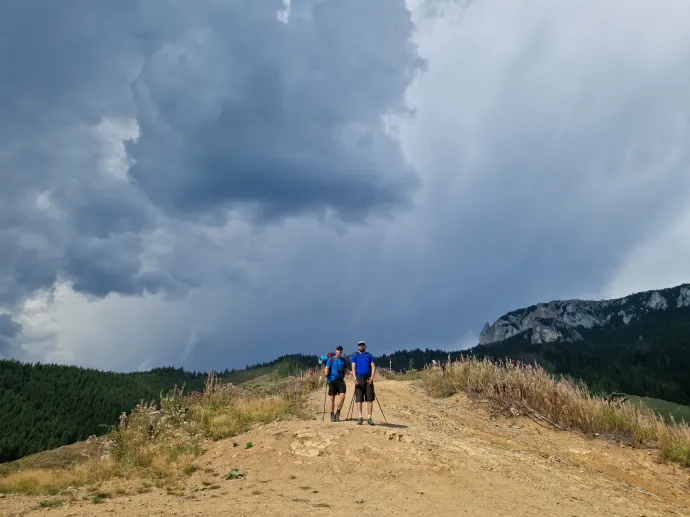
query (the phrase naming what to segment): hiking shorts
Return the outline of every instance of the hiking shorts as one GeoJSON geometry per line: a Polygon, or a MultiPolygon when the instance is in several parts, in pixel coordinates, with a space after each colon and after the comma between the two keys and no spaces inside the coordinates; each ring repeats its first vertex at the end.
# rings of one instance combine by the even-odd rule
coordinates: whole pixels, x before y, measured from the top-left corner
{"type": "Polygon", "coordinates": [[[346,384],[344,379],[336,379],[328,384],[328,396],[332,396],[346,393],[346,384]]]}
{"type": "Polygon", "coordinates": [[[360,378],[359,381],[355,386],[355,402],[361,402],[365,401],[368,402],[373,402],[375,399],[374,385],[367,382],[366,378],[360,378]]]}

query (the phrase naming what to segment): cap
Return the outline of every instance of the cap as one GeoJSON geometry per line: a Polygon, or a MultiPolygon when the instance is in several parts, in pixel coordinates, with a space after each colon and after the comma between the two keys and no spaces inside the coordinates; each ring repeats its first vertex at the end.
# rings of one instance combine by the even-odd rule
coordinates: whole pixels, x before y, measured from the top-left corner
{"type": "Polygon", "coordinates": [[[343,350],[343,347],[340,345],[339,344],[336,348],[336,350],[343,350]]]}
{"type": "Polygon", "coordinates": [[[359,341],[358,343],[358,347],[360,345],[365,345],[367,344],[363,341],[359,341]]]}

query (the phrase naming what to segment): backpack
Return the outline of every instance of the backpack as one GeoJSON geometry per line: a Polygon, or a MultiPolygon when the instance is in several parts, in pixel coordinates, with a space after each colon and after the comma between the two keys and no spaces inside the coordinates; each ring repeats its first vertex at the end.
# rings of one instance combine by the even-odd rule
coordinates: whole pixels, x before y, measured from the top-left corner
{"type": "Polygon", "coordinates": [[[360,354],[360,352],[356,352],[352,355],[351,362],[356,364],[356,370],[366,365],[371,372],[371,364],[374,363],[374,359],[371,353],[365,352],[360,354]],[[364,358],[361,362],[360,360],[360,355],[364,358]]]}
{"type": "MultiPolygon", "coordinates": [[[[346,357],[342,356],[339,358],[342,361],[342,369],[337,370],[338,377],[342,376],[344,379],[344,372],[347,366],[346,357]]],[[[338,359],[334,354],[327,360],[326,367],[330,369],[329,378],[333,373],[332,368],[335,360],[338,359]]]]}

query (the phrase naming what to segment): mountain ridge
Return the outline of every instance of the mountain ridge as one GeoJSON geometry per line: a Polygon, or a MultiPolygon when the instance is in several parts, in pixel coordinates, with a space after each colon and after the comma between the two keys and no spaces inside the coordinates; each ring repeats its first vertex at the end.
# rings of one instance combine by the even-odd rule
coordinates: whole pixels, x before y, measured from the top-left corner
{"type": "Polygon", "coordinates": [[[583,340],[582,332],[598,327],[623,326],[641,318],[652,311],[664,311],[690,307],[690,283],[684,283],[673,287],[643,291],[618,298],[598,300],[573,299],[557,300],[535,304],[508,312],[496,319],[492,325],[487,321],[479,335],[479,345],[488,345],[501,342],[522,334],[532,333],[528,336],[532,343],[547,343],[559,341],[574,342],[583,340]]]}

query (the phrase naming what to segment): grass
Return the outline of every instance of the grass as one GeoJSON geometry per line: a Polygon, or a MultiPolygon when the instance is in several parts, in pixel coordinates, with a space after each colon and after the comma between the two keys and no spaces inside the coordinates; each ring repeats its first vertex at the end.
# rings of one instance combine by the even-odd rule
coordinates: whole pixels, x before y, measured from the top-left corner
{"type": "Polygon", "coordinates": [[[462,391],[473,397],[486,400],[496,409],[514,414],[522,414],[544,419],[563,429],[581,432],[590,436],[604,436],[629,443],[634,446],[657,447],[660,453],[660,459],[690,466],[690,428],[683,423],[667,422],[653,410],[642,405],[627,402],[619,406],[611,405],[602,398],[591,395],[586,387],[565,379],[553,376],[539,366],[510,362],[497,362],[492,360],[460,357],[456,362],[444,364],[444,368],[425,370],[420,381],[427,394],[438,397],[446,397],[462,391]]]}
{"type": "Polygon", "coordinates": [[[0,477],[0,493],[23,493],[29,495],[37,495],[42,494],[55,495],[70,487],[79,487],[96,482],[101,482],[118,474],[118,465],[111,459],[98,460],[94,459],[69,468],[41,469],[32,469],[15,472],[0,477]]]}
{"type": "Polygon", "coordinates": [[[64,503],[64,501],[59,499],[53,499],[49,500],[44,500],[39,503],[40,508],[56,508],[60,506],[64,503]]]}
{"type": "Polygon", "coordinates": [[[103,439],[99,437],[95,439],[69,445],[27,456],[15,461],[0,464],[0,477],[21,470],[47,470],[59,468],[63,468],[67,465],[75,465],[88,462],[91,459],[96,458],[101,456],[103,449],[103,439]]]}
{"type": "Polygon", "coordinates": [[[408,370],[404,373],[396,372],[392,372],[384,368],[381,368],[376,371],[378,372],[382,378],[390,380],[407,381],[420,380],[423,376],[423,370],[408,370]]]}
{"type": "Polygon", "coordinates": [[[679,404],[665,400],[648,397],[631,396],[628,397],[633,404],[650,408],[662,417],[668,422],[672,421],[690,423],[690,406],[679,404]]]}
{"type": "MultiPolygon", "coordinates": [[[[194,463],[208,441],[227,438],[249,430],[252,426],[286,418],[307,417],[301,410],[305,397],[313,390],[322,386],[319,372],[311,371],[272,387],[264,385],[260,391],[221,383],[214,373],[209,374],[204,392],[185,395],[182,389],[175,388],[162,398],[160,407],[142,402],[103,438],[97,454],[77,459],[76,448],[69,449],[69,454],[47,455],[50,460],[42,462],[36,458],[23,460],[23,467],[18,471],[7,468],[0,476],[0,493],[48,494],[55,495],[69,487],[80,487],[118,477],[142,476],[162,480],[172,480],[191,475],[198,469],[194,463]]],[[[101,502],[104,497],[103,493],[94,495],[94,503],[101,502]]],[[[248,442],[246,448],[253,446],[248,442]]]]}

